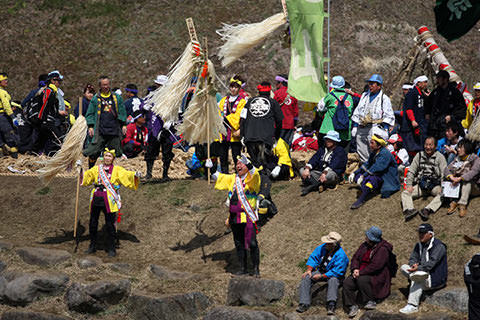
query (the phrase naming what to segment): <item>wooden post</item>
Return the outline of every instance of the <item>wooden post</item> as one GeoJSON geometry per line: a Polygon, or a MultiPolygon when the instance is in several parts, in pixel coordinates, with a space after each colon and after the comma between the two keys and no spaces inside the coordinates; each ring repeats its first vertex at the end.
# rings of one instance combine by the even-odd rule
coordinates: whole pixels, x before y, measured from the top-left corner
{"type": "MultiPolygon", "coordinates": [[[[79,170],[77,179],[76,194],[75,209],[74,228],[74,237],[76,240],[77,232],[78,210],[79,197],[80,183],[80,176],[81,178],[80,170],[79,170]]],[[[81,96],[79,99],[79,117],[82,116],[82,105],[83,99],[81,96]]]]}
{"type": "MultiPolygon", "coordinates": [[[[211,156],[210,151],[210,142],[211,144],[210,137],[210,113],[207,106],[206,105],[207,119],[207,158],[211,160],[210,157],[211,156]]],[[[204,44],[205,56],[205,62],[208,63],[208,42],[206,37],[204,37],[203,40],[204,44]]],[[[206,85],[207,93],[205,94],[209,94],[208,81],[208,72],[204,80],[206,85]]],[[[208,177],[207,179],[209,185],[211,182],[211,176],[210,178],[211,169],[209,168],[208,167],[207,172],[208,177]]]]}

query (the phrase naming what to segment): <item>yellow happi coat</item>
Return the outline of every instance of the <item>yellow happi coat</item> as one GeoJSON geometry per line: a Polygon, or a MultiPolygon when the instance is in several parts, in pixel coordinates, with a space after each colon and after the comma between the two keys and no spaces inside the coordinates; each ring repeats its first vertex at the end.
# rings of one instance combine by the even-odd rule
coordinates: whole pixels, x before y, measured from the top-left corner
{"type": "MultiPolygon", "coordinates": [[[[260,177],[258,170],[255,170],[253,176],[249,171],[243,183],[244,185],[244,191],[245,195],[253,210],[256,210],[257,200],[261,182],[260,177]]],[[[220,173],[218,177],[215,185],[215,189],[220,190],[228,190],[228,200],[232,197],[235,187],[235,179],[238,174],[226,174],[220,173]]],[[[244,210],[237,218],[235,223],[247,223],[247,216],[244,210]]]]}
{"type": "Polygon", "coordinates": [[[280,166],[283,165],[287,165],[289,168],[290,179],[294,177],[294,172],[293,170],[291,158],[289,152],[289,145],[281,138],[279,138],[273,149],[273,152],[276,157],[278,157],[278,163],[276,163],[280,166]]]}
{"type": "MultiPolygon", "coordinates": [[[[135,172],[126,170],[122,167],[118,166],[113,166],[110,182],[117,193],[121,185],[122,186],[135,190],[138,188],[139,182],[139,178],[135,176],[135,172]]],[[[99,166],[95,166],[90,169],[84,172],[82,181],[82,185],[86,186],[94,184],[100,185],[101,181],[99,177],[99,166]]],[[[107,193],[108,203],[107,212],[118,212],[120,208],[113,195],[107,189],[106,193],[107,193]]],[[[91,205],[95,191],[95,187],[91,192],[90,201],[91,205]]]]}
{"type": "MultiPolygon", "coordinates": [[[[240,116],[242,111],[246,104],[246,100],[244,98],[238,97],[239,101],[236,108],[235,112],[230,114],[226,116],[226,118],[231,126],[232,126],[232,130],[235,131],[240,129],[240,116]]],[[[222,117],[224,117],[225,116],[224,111],[225,103],[227,102],[228,96],[226,96],[221,99],[218,105],[219,107],[219,112],[222,117]]],[[[232,142],[239,142],[241,138],[234,137],[232,136],[230,140],[232,142]]]]}

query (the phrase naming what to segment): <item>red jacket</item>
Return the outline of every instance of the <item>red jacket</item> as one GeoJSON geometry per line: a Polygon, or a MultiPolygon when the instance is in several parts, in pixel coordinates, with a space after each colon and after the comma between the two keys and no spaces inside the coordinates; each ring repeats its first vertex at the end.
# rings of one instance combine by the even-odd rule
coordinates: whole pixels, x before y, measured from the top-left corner
{"type": "Polygon", "coordinates": [[[122,141],[122,145],[124,145],[128,143],[132,143],[135,146],[139,147],[143,145],[146,146],[148,139],[148,130],[146,126],[141,127],[141,129],[139,133],[138,130],[139,129],[136,124],[137,123],[131,123],[127,125],[127,129],[126,136],[122,141]],[[138,134],[140,134],[143,139],[143,144],[139,138],[138,140],[138,134]]]}
{"type": "Polygon", "coordinates": [[[294,129],[295,127],[294,123],[294,119],[298,117],[299,114],[298,103],[297,99],[289,95],[287,92],[288,87],[282,85],[282,87],[274,92],[274,98],[280,105],[284,116],[282,124],[282,129],[294,129]]]}

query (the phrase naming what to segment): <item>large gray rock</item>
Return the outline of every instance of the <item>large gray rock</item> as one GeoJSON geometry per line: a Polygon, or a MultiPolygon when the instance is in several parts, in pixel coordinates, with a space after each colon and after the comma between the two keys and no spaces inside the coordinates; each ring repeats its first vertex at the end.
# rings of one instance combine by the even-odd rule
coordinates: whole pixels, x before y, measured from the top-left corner
{"type": "Polygon", "coordinates": [[[71,257],[70,253],[64,250],[50,249],[30,247],[24,247],[16,250],[17,253],[26,263],[31,264],[43,266],[51,266],[63,262],[67,260],[71,257]]]}
{"type": "Polygon", "coordinates": [[[443,313],[416,314],[412,315],[406,315],[399,313],[389,313],[372,310],[370,311],[366,311],[360,318],[360,320],[411,320],[415,319],[420,320],[451,320],[450,316],[443,313]]]}
{"type": "Polygon", "coordinates": [[[77,264],[80,269],[84,269],[93,268],[98,266],[102,264],[103,262],[100,258],[96,257],[84,257],[86,258],[81,258],[77,260],[77,264]]]}
{"type": "Polygon", "coordinates": [[[93,314],[107,309],[111,305],[115,305],[119,303],[130,294],[131,285],[129,280],[120,280],[118,281],[99,281],[88,285],[76,283],[69,287],[65,295],[65,302],[70,310],[76,311],[82,313],[89,313],[93,314]]]}
{"type": "Polygon", "coordinates": [[[167,296],[153,297],[138,295],[132,295],[128,300],[128,304],[127,308],[130,315],[133,319],[138,320],[195,320],[201,315],[210,304],[209,298],[202,293],[198,292],[184,294],[167,296]]]}
{"type": "Polygon", "coordinates": [[[174,271],[168,269],[162,266],[152,264],[151,266],[150,264],[150,270],[154,275],[160,279],[190,279],[195,277],[195,275],[191,273],[174,271]]]}
{"type": "Polygon", "coordinates": [[[2,241],[0,241],[0,252],[3,251],[8,251],[12,249],[13,247],[14,246],[10,243],[2,241]]]}
{"type": "Polygon", "coordinates": [[[2,272],[6,269],[7,265],[2,261],[0,261],[0,273],[2,272]]]}
{"type": "Polygon", "coordinates": [[[280,300],[284,295],[285,283],[281,281],[275,280],[260,279],[252,277],[235,277],[230,280],[228,287],[227,300],[227,304],[237,306],[241,305],[260,306],[271,304],[272,302],[280,300]]]}
{"type": "Polygon", "coordinates": [[[276,316],[271,313],[263,311],[257,311],[239,308],[231,307],[218,307],[209,311],[203,320],[226,320],[224,319],[233,320],[279,320],[276,316]]]}
{"type": "Polygon", "coordinates": [[[283,320],[337,320],[339,319],[335,316],[318,315],[300,316],[300,314],[296,312],[291,312],[293,313],[288,313],[283,315],[283,320]]]}
{"type": "MultiPolygon", "coordinates": [[[[27,273],[18,275],[12,280],[4,283],[3,296],[3,301],[8,304],[25,306],[42,296],[49,295],[56,295],[61,293],[65,288],[69,280],[68,276],[62,273],[40,274],[32,274],[27,273]]],[[[1,290],[2,285],[0,283],[0,294],[1,290]]]]}
{"type": "Polygon", "coordinates": [[[71,318],[56,315],[52,314],[35,312],[19,311],[8,311],[4,313],[3,313],[0,319],[1,320],[71,320],[71,318]]]}
{"type": "Polygon", "coordinates": [[[110,265],[110,269],[116,272],[118,272],[126,274],[130,272],[132,268],[131,264],[118,262],[119,263],[113,263],[110,265]]]}
{"type": "Polygon", "coordinates": [[[468,312],[468,291],[464,288],[452,288],[450,289],[443,289],[438,291],[431,295],[426,298],[425,302],[430,304],[444,307],[452,310],[457,312],[461,312],[465,313],[468,312]]]}

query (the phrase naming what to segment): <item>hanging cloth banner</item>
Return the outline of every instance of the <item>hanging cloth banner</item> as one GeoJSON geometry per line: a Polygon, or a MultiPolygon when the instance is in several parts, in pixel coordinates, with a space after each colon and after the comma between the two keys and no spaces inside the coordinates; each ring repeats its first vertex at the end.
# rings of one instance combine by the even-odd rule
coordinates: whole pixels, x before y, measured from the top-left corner
{"type": "Polygon", "coordinates": [[[437,32],[450,41],[460,38],[470,30],[480,20],[480,0],[437,0],[434,10],[435,14],[437,32]]]}
{"type": "Polygon", "coordinates": [[[325,61],[323,58],[323,30],[324,18],[326,14],[324,10],[323,0],[287,0],[288,18],[289,16],[291,39],[291,63],[288,84],[288,93],[292,96],[302,101],[318,103],[326,94],[327,90],[324,78],[323,64],[325,61]]]}

